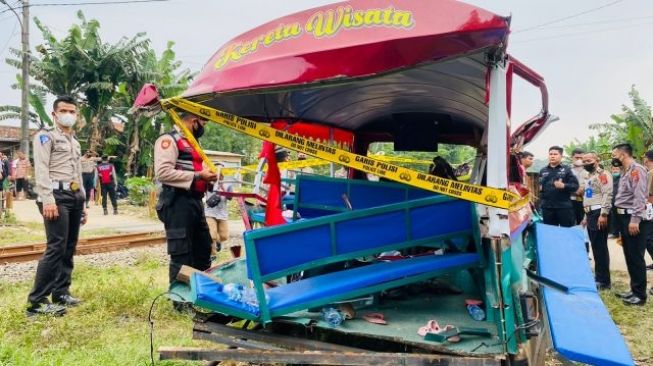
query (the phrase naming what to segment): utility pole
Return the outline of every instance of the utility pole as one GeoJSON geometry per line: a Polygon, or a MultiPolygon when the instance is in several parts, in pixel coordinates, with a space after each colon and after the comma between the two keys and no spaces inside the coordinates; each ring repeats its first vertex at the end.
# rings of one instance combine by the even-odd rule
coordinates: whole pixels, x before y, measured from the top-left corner
{"type": "Polygon", "coordinates": [[[0,0],[1,3],[5,5],[13,12],[17,19],[21,28],[21,37],[22,49],[21,53],[22,57],[22,79],[21,102],[21,127],[20,150],[24,152],[27,157],[29,157],[29,117],[28,113],[29,109],[29,65],[30,61],[29,50],[29,0],[22,0],[22,20],[13,7],[4,0],[0,0]]]}
{"type": "Polygon", "coordinates": [[[29,66],[30,62],[29,45],[29,0],[22,0],[22,15],[23,17],[21,31],[22,55],[22,79],[21,110],[21,141],[20,148],[29,159],[30,142],[29,131],[29,117],[28,113],[29,109],[29,66]]]}

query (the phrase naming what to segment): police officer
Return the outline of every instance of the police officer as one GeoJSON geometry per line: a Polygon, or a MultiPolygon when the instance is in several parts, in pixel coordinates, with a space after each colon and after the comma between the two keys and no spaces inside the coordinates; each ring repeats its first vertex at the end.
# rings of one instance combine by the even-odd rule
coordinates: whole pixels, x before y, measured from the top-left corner
{"type": "Polygon", "coordinates": [[[574,212],[575,225],[580,225],[584,218],[584,201],[583,197],[585,189],[584,184],[587,178],[587,173],[583,165],[583,158],[585,151],[579,148],[575,148],[572,152],[572,172],[577,179],[579,184],[579,187],[576,192],[572,192],[570,196],[572,203],[572,208],[574,212]]]}
{"type": "Polygon", "coordinates": [[[28,317],[39,314],[64,315],[66,306],[75,306],[81,301],[71,296],[69,290],[73,268],[73,255],[77,244],[80,225],[86,223],[85,194],[82,183],[80,156],[81,152],[80,145],[73,135],[72,127],[77,120],[77,105],[74,99],[68,96],[60,96],[53,103],[55,128],[37,131],[33,141],[37,200],[37,204],[44,219],[47,241],[46,251],[38,264],[34,284],[28,298],[29,306],[27,310],[28,317]],[[54,305],[47,300],[51,294],[54,305]]]}
{"type": "Polygon", "coordinates": [[[587,227],[595,264],[595,279],[598,290],[610,289],[611,283],[609,268],[609,255],[607,239],[608,235],[608,218],[612,205],[612,176],[599,167],[599,159],[596,153],[591,152],[583,155],[583,166],[587,173],[584,185],[583,203],[585,216],[582,224],[587,227]]]}
{"type": "MultiPolygon", "coordinates": [[[[653,205],[653,150],[650,150],[645,153],[644,165],[648,171],[647,175],[648,185],[648,197],[647,206],[653,205]]],[[[640,227],[645,225],[646,239],[646,250],[651,258],[653,259],[653,221],[649,220],[644,220],[640,223],[640,227]]],[[[653,270],[653,264],[645,266],[647,270],[653,270]]]]}
{"type": "MultiPolygon", "coordinates": [[[[155,143],[154,152],[154,165],[156,178],[163,185],[156,208],[159,219],[164,223],[170,259],[169,272],[169,282],[173,283],[182,265],[187,265],[203,271],[210,267],[211,239],[205,216],[202,199],[210,183],[217,179],[216,174],[203,167],[201,157],[175,125],[174,130],[159,137],[155,143]]],[[[196,139],[200,138],[204,132],[204,126],[207,121],[196,115],[185,112],[179,112],[184,124],[193,134],[196,139]]],[[[177,310],[183,309],[179,303],[173,302],[177,310]]]]}
{"type": "Polygon", "coordinates": [[[578,190],[579,186],[579,182],[569,167],[561,163],[562,159],[563,149],[558,146],[554,146],[549,149],[549,165],[540,170],[540,205],[542,212],[544,224],[567,227],[571,227],[575,225],[575,218],[570,197],[570,195],[578,190]]]}
{"type": "Polygon", "coordinates": [[[104,155],[101,162],[97,167],[98,176],[101,184],[103,214],[108,216],[107,199],[107,193],[109,196],[113,209],[113,214],[117,215],[118,213],[116,197],[116,191],[117,179],[114,165],[108,162],[108,157],[104,155]]]}
{"type": "Polygon", "coordinates": [[[647,184],[647,174],[645,168],[636,162],[632,156],[632,148],[630,144],[624,143],[614,147],[612,153],[612,160],[614,165],[623,166],[623,170],[615,200],[617,216],[617,222],[622,240],[622,246],[630,279],[630,292],[617,294],[626,305],[645,305],[647,296],[646,291],[647,280],[644,255],[646,244],[646,233],[640,231],[640,223],[645,217],[645,206],[648,197],[647,184]]]}
{"type": "Polygon", "coordinates": [[[94,153],[90,151],[86,151],[84,155],[81,159],[82,175],[83,181],[83,185],[86,195],[86,208],[89,208],[90,195],[95,186],[96,160],[95,161],[94,153]]]}

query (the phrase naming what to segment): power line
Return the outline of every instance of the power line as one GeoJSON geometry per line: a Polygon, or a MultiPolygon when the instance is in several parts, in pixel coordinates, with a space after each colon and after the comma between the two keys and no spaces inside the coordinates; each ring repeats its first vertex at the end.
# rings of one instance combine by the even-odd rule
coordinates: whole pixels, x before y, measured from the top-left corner
{"type": "MultiPolygon", "coordinates": [[[[50,3],[34,4],[30,4],[26,7],[30,7],[63,6],[76,6],[99,5],[114,5],[135,4],[142,3],[163,2],[172,1],[170,0],[125,0],[121,1],[107,1],[91,2],[69,3],[50,3]]],[[[0,14],[10,11],[10,9],[6,9],[0,12],[0,14]]]]}
{"type": "Polygon", "coordinates": [[[0,52],[0,55],[3,55],[6,49],[13,38],[16,34],[16,29],[18,25],[18,22],[16,21],[8,39],[7,40],[7,41],[0,52]]]}
{"type": "Polygon", "coordinates": [[[636,27],[649,25],[653,24],[653,22],[647,22],[645,23],[635,24],[616,27],[605,28],[596,30],[589,30],[576,32],[566,33],[548,37],[533,38],[524,40],[520,40],[510,43],[515,44],[530,43],[530,42],[546,40],[564,38],[595,33],[610,31],[616,31],[636,27]]]}
{"type": "Polygon", "coordinates": [[[579,27],[590,26],[595,25],[616,23],[629,22],[637,20],[642,20],[653,19],[653,15],[649,16],[631,17],[624,18],[620,18],[607,20],[601,20],[589,22],[568,24],[564,25],[550,26],[542,27],[537,30],[547,31],[553,29],[559,29],[579,27]]]}
{"type": "Polygon", "coordinates": [[[594,12],[607,7],[612,6],[623,1],[624,0],[617,0],[610,3],[597,7],[593,8],[577,13],[567,16],[549,21],[541,24],[526,28],[514,31],[513,33],[519,33],[534,30],[548,25],[557,23],[561,22],[581,16],[589,13],[594,12]]]}

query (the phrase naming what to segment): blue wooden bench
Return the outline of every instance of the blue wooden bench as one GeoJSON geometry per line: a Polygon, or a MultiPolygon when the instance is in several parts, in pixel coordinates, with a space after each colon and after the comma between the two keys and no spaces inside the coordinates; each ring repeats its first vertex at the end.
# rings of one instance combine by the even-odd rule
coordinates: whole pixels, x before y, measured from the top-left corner
{"type": "Polygon", "coordinates": [[[376,182],[326,177],[314,175],[298,175],[296,181],[296,192],[293,207],[294,212],[303,218],[312,218],[350,211],[343,199],[343,194],[348,198],[353,210],[370,208],[422,198],[435,196],[436,194],[432,192],[414,188],[406,185],[389,182],[376,182]]]}
{"type": "Polygon", "coordinates": [[[312,308],[432,278],[441,274],[483,265],[474,208],[472,204],[443,196],[433,196],[414,200],[348,212],[272,227],[249,231],[244,234],[249,275],[254,285],[259,303],[259,308],[249,308],[229,301],[219,292],[220,285],[203,276],[192,276],[191,285],[195,304],[220,312],[244,318],[268,322],[274,317],[305,309],[312,308]],[[378,262],[360,267],[319,275],[265,290],[263,283],[297,273],[331,264],[368,256],[391,250],[397,250],[418,246],[447,247],[446,254],[416,257],[390,262],[378,262]],[[450,252],[448,247],[449,239],[458,239],[474,244],[471,252],[450,252]]]}
{"type": "Polygon", "coordinates": [[[584,244],[584,237],[580,230],[569,228],[563,228],[537,223],[536,230],[538,275],[570,288],[567,293],[544,285],[543,295],[553,343],[556,350],[569,360],[594,365],[634,365],[633,360],[619,331],[598,294],[584,244]]]}

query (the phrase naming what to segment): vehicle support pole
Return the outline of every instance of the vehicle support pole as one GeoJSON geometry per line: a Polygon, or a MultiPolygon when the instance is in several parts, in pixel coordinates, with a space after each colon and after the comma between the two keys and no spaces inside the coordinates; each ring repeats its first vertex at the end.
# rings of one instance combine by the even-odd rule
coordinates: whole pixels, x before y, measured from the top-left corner
{"type": "MultiPolygon", "coordinates": [[[[509,126],[508,119],[506,85],[506,68],[504,59],[500,59],[490,66],[489,114],[488,118],[487,175],[487,186],[503,189],[507,189],[508,156],[509,148],[508,144],[509,126]]],[[[488,211],[489,215],[489,235],[493,252],[495,257],[495,274],[498,303],[493,305],[499,308],[501,326],[499,330],[502,334],[501,339],[507,340],[509,331],[507,328],[505,312],[505,298],[502,287],[503,274],[502,252],[509,244],[509,231],[508,210],[490,207],[488,211]]]]}

